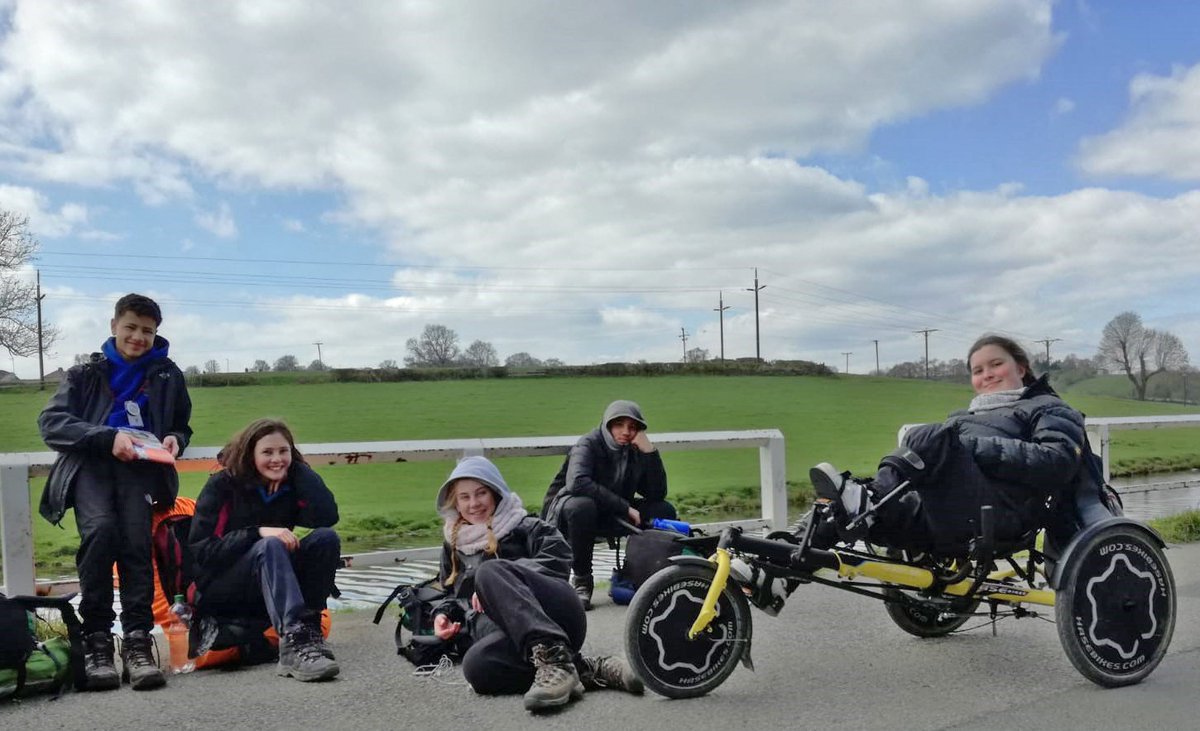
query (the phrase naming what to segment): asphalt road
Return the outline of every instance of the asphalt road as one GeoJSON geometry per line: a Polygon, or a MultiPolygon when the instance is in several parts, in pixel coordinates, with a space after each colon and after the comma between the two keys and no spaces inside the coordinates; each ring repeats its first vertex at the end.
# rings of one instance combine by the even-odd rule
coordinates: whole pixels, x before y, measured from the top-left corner
{"type": "MultiPolygon", "coordinates": [[[[1169,550],[1179,594],[1177,625],[1168,657],[1144,683],[1130,688],[1102,690],[1077,674],[1063,653],[1053,624],[1039,619],[1004,620],[993,637],[990,627],[937,640],[919,640],[896,629],[877,602],[820,586],[802,586],[777,619],[755,611],[754,672],[739,668],[719,690],[702,698],[674,702],[649,694],[641,699],[610,691],[596,692],[558,714],[535,718],[524,712],[518,697],[488,698],[475,696],[456,669],[444,677],[414,678],[411,666],[395,655],[392,640],[394,617],[375,627],[367,610],[336,614],[332,640],[343,674],[331,683],[305,684],[275,676],[273,665],[232,671],[210,670],[174,678],[165,690],[149,692],[69,693],[55,701],[39,698],[0,705],[0,726],[4,729],[316,729],[622,729],[713,728],[958,729],[1017,727],[1088,730],[1150,728],[1160,731],[1200,728],[1200,543],[1169,550]]],[[[585,651],[592,654],[620,652],[625,609],[603,604],[589,615],[590,635],[585,651]]]]}

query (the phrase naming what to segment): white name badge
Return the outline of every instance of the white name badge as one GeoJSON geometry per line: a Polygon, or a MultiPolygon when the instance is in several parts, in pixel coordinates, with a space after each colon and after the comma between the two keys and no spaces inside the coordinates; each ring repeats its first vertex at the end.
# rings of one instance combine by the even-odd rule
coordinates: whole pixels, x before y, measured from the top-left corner
{"type": "Polygon", "coordinates": [[[132,427],[145,427],[139,406],[136,401],[128,400],[124,403],[129,425],[132,427]]]}

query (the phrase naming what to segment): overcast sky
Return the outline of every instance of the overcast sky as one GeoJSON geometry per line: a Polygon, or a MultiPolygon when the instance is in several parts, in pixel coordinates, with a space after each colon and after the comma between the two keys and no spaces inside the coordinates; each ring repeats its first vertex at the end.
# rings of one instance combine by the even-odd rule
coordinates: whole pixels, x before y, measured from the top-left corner
{"type": "MultiPolygon", "coordinates": [[[[404,342],[432,322],[493,343],[503,358],[519,350],[572,363],[680,359],[683,342],[719,354],[718,301],[724,296],[726,357],[754,355],[754,268],[759,272],[762,357],[811,359],[859,374],[873,368],[876,339],[882,365],[922,358],[925,328],[932,358],[960,357],[983,331],[1004,331],[1041,350],[1040,339],[1056,338],[1052,353],[1093,355],[1105,322],[1126,309],[1175,334],[1200,359],[1200,4],[931,0],[811,2],[449,2],[0,1],[0,207],[26,214],[38,239],[46,316],[63,331],[47,369],[97,349],[107,334],[113,300],[138,290],[160,299],[172,355],[183,367],[215,359],[235,371],[288,353],[335,366],[369,366],[405,356],[404,342]]],[[[35,378],[35,358],[0,365],[35,378]]]]}

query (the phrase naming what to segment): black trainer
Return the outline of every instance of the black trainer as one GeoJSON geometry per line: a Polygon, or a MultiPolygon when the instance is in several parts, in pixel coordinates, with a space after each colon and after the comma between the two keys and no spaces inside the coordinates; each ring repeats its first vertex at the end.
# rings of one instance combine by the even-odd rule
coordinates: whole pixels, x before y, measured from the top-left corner
{"type": "Polygon", "coordinates": [[[524,705],[527,710],[534,712],[556,708],[583,697],[584,688],[572,659],[572,651],[564,644],[560,642],[551,644],[536,644],[530,648],[530,660],[536,670],[531,688],[524,694],[524,705]]]}
{"type": "Polygon", "coordinates": [[[644,684],[624,659],[616,656],[602,656],[588,657],[584,656],[582,660],[580,671],[580,679],[585,689],[590,691],[608,688],[640,695],[644,693],[644,684]]]}
{"type": "Polygon", "coordinates": [[[867,486],[851,478],[850,472],[840,472],[830,464],[823,462],[811,468],[809,472],[810,480],[817,496],[830,504],[837,526],[839,534],[844,541],[854,542],[865,537],[873,516],[869,516],[851,528],[851,524],[871,508],[870,492],[867,486]]]}
{"type": "Polygon", "coordinates": [[[84,636],[84,670],[86,678],[85,689],[93,691],[111,690],[119,688],[121,682],[121,678],[115,666],[114,653],[114,642],[112,634],[106,631],[97,631],[84,636]]]}
{"type": "Polygon", "coordinates": [[[161,687],[166,684],[166,677],[154,659],[154,640],[146,630],[134,630],[125,634],[121,644],[122,673],[121,678],[122,682],[128,682],[134,690],[147,690],[161,687]]]}
{"type": "Polygon", "coordinates": [[[583,607],[584,611],[589,611],[593,608],[592,599],[594,588],[594,581],[593,576],[589,575],[583,576],[572,574],[570,582],[580,600],[583,607]]]}

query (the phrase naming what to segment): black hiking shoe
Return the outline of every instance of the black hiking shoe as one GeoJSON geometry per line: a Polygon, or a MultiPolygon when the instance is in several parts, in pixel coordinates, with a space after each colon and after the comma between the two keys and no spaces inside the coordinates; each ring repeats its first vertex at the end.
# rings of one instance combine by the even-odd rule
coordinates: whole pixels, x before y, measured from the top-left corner
{"type": "Polygon", "coordinates": [[[100,631],[87,634],[84,639],[84,670],[86,678],[85,688],[90,691],[114,690],[120,687],[121,679],[115,666],[113,637],[109,631],[100,631]]]}
{"type": "Polygon", "coordinates": [[[339,673],[340,668],[336,661],[324,655],[305,629],[301,628],[295,631],[285,633],[280,640],[277,673],[281,676],[291,676],[303,682],[321,681],[331,679],[339,673]]]}
{"type": "Polygon", "coordinates": [[[815,492],[820,499],[828,502],[832,510],[840,537],[847,542],[852,543],[865,538],[869,527],[873,522],[873,516],[869,516],[851,528],[851,524],[873,507],[870,500],[871,494],[867,486],[851,478],[850,472],[839,472],[831,464],[822,462],[810,469],[809,476],[815,492]]]}
{"type": "Polygon", "coordinates": [[[593,607],[592,602],[592,597],[594,589],[594,580],[592,575],[583,576],[572,574],[570,582],[580,600],[583,607],[584,611],[591,611],[593,607]]]}
{"type": "Polygon", "coordinates": [[[122,673],[120,681],[129,683],[134,690],[147,690],[161,687],[166,684],[166,677],[154,659],[154,640],[146,630],[135,630],[125,634],[121,644],[122,673]]]}
{"type": "Polygon", "coordinates": [[[535,712],[558,708],[573,700],[581,699],[585,690],[575,667],[570,649],[563,643],[533,645],[530,651],[530,660],[536,670],[531,688],[524,694],[524,705],[527,710],[535,712]]]}
{"type": "Polygon", "coordinates": [[[608,688],[640,695],[644,693],[644,684],[624,659],[616,656],[598,656],[594,657],[583,657],[580,670],[580,679],[585,689],[590,691],[608,688]]]}

